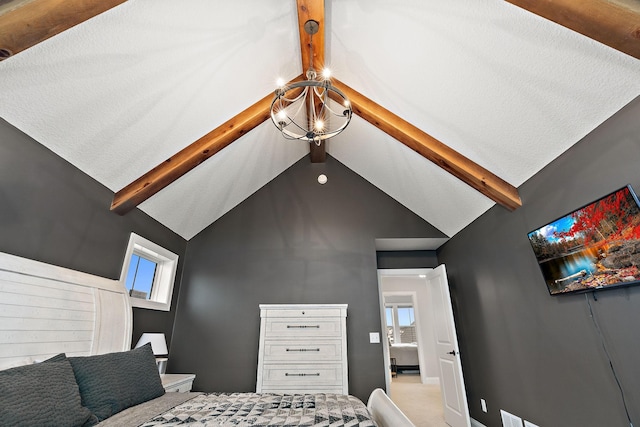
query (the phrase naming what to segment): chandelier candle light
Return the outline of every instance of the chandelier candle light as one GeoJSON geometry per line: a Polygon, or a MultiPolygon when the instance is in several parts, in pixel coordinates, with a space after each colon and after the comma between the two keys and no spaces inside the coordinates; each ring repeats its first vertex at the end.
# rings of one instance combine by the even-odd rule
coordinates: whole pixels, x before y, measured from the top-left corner
{"type": "MultiPolygon", "coordinates": [[[[271,105],[270,115],[273,122],[286,139],[302,140],[320,145],[321,141],[337,135],[346,128],[352,118],[352,108],[346,96],[339,90],[331,85],[329,69],[325,69],[319,77],[312,65],[313,60],[312,43],[310,43],[311,55],[311,62],[310,67],[306,72],[306,80],[286,85],[281,80],[275,92],[275,97],[271,105]]],[[[311,37],[318,32],[319,26],[318,21],[310,20],[304,24],[305,32],[311,37]]]]}

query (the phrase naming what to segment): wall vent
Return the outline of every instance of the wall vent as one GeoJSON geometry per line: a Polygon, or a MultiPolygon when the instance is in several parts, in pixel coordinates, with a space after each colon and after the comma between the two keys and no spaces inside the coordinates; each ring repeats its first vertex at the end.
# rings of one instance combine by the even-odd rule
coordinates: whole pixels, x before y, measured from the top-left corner
{"type": "Polygon", "coordinates": [[[518,417],[503,410],[500,410],[501,415],[502,419],[502,423],[503,427],[523,427],[523,423],[521,418],[518,417]]]}

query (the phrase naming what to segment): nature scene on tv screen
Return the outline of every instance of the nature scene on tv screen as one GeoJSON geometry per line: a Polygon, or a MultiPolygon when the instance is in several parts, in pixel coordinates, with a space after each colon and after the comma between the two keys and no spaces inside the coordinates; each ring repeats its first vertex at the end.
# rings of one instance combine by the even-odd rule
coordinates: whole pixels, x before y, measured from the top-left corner
{"type": "Polygon", "coordinates": [[[640,280],[640,210],[630,187],[625,187],[530,233],[529,238],[550,293],[555,294],[583,291],[600,288],[631,284],[640,280]]]}

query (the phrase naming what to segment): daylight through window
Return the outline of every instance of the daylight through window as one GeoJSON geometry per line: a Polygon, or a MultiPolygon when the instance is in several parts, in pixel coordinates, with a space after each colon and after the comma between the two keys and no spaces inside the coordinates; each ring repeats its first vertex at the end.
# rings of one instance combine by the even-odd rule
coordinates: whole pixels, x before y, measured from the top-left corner
{"type": "Polygon", "coordinates": [[[414,308],[412,306],[402,305],[385,306],[385,312],[387,331],[387,337],[390,344],[399,343],[417,343],[414,308]]]}
{"type": "Polygon", "coordinates": [[[124,264],[121,279],[129,293],[132,306],[137,307],[169,311],[170,307],[178,259],[177,255],[142,237],[132,233],[130,239],[124,264]]]}
{"type": "Polygon", "coordinates": [[[130,296],[138,298],[150,299],[153,287],[153,283],[157,267],[157,263],[138,254],[136,254],[134,248],[134,253],[131,258],[129,269],[126,279],[126,287],[129,292],[130,296]]]}

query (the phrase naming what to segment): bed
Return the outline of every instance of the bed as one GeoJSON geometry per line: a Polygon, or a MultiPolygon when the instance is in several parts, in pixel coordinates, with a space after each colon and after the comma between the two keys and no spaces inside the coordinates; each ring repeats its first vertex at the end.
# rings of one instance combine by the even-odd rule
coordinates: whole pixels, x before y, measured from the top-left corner
{"type": "Polygon", "coordinates": [[[379,388],[373,392],[367,406],[356,397],[338,394],[206,393],[165,393],[150,344],[131,350],[132,312],[127,293],[120,282],[0,253],[0,419],[0,425],[112,426],[264,426],[409,427],[413,425],[379,388]]]}
{"type": "Polygon", "coordinates": [[[395,366],[398,372],[401,372],[407,370],[419,370],[419,360],[417,344],[398,343],[390,345],[390,358],[395,359],[395,366]]]}

